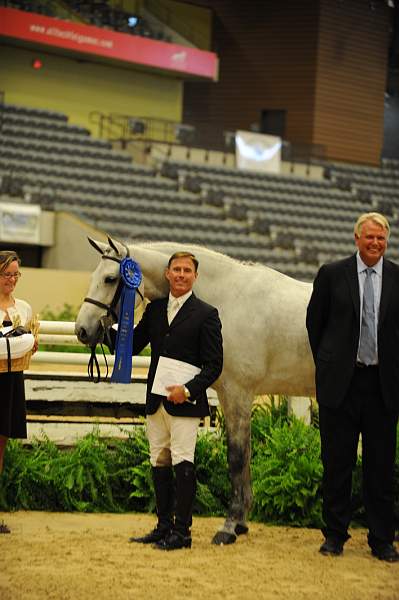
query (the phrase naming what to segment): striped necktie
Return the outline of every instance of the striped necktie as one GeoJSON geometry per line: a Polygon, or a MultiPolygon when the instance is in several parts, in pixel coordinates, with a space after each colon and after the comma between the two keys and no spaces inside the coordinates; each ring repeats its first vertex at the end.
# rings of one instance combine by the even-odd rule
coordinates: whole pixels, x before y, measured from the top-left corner
{"type": "Polygon", "coordinates": [[[366,268],[366,277],[364,285],[362,315],[361,324],[360,341],[358,355],[359,361],[367,365],[376,363],[377,353],[375,323],[374,295],[374,291],[372,279],[373,267],[366,268]]]}

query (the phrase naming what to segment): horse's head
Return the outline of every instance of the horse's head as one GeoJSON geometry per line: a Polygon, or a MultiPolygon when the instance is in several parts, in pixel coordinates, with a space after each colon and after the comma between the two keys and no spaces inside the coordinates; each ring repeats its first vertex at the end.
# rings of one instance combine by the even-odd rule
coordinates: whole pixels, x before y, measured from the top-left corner
{"type": "MultiPolygon", "coordinates": [[[[101,255],[101,259],[96,269],[92,274],[90,287],[77,316],[75,327],[75,333],[81,342],[91,347],[104,341],[104,335],[109,327],[118,320],[119,301],[122,285],[120,274],[120,263],[130,253],[127,246],[108,237],[108,245],[89,238],[89,242],[101,255]]],[[[142,301],[143,297],[144,284],[142,280],[135,299],[136,306],[142,301]]]]}

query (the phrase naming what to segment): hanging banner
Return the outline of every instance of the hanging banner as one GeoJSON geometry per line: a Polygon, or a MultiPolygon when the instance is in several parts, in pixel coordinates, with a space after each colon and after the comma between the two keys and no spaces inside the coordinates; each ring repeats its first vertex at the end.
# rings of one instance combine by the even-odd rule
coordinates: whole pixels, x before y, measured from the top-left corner
{"type": "Polygon", "coordinates": [[[0,205],[0,241],[15,242],[29,244],[40,244],[40,224],[41,208],[37,205],[31,205],[8,203],[1,202],[0,205]]]}
{"type": "Polygon", "coordinates": [[[255,133],[247,131],[237,131],[235,136],[236,158],[236,165],[238,169],[261,171],[273,173],[280,173],[281,163],[281,151],[282,141],[280,137],[264,134],[255,133]]]}

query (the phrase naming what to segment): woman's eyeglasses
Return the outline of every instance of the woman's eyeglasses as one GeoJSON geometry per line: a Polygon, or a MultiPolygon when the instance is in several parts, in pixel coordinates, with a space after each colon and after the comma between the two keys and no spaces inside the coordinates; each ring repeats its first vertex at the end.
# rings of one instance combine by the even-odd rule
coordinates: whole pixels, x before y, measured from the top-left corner
{"type": "Polygon", "coordinates": [[[15,279],[19,279],[21,277],[22,273],[18,271],[19,272],[11,273],[0,273],[0,276],[1,278],[9,280],[13,278],[15,279]]]}

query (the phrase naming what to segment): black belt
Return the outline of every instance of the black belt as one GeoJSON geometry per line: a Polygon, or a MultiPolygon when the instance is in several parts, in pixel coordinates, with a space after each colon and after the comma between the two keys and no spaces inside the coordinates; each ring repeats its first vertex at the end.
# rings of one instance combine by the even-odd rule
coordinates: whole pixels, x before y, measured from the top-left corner
{"type": "Polygon", "coordinates": [[[378,368],[378,364],[375,364],[367,365],[358,361],[356,361],[356,367],[363,369],[378,368]]]}

